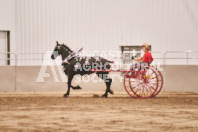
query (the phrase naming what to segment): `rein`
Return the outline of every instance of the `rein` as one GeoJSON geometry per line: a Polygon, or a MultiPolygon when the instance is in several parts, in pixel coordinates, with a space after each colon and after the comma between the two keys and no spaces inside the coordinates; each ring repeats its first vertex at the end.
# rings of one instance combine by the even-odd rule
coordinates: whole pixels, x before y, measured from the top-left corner
{"type": "Polygon", "coordinates": [[[68,50],[69,51],[69,55],[63,60],[64,63],[67,63],[70,64],[70,62],[72,60],[72,58],[74,58],[80,55],[79,54],[83,50],[83,48],[80,49],[76,52],[73,51],[67,47],[68,49],[65,49],[66,47],[63,47],[66,51],[68,50]],[[69,49],[69,50],[68,50],[69,49]]]}

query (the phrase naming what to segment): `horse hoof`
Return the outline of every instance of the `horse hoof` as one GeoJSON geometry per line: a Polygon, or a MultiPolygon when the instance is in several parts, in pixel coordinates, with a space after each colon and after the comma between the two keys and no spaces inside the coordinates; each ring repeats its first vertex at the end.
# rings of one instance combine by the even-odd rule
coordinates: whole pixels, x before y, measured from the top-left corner
{"type": "Polygon", "coordinates": [[[63,97],[64,98],[68,97],[68,95],[66,94],[64,94],[63,97]]]}
{"type": "Polygon", "coordinates": [[[107,98],[107,95],[103,95],[100,97],[104,98],[107,98]]]}
{"type": "Polygon", "coordinates": [[[113,94],[115,93],[111,90],[109,90],[110,95],[111,94],[113,94]]]}

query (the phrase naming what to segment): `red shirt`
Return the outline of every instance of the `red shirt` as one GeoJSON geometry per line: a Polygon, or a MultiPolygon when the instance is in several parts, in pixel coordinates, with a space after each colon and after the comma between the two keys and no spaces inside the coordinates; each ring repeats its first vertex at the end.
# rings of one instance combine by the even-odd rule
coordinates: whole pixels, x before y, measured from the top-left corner
{"type": "Polygon", "coordinates": [[[153,60],[153,58],[150,52],[146,51],[144,54],[144,56],[142,58],[143,62],[148,63],[153,60]]]}

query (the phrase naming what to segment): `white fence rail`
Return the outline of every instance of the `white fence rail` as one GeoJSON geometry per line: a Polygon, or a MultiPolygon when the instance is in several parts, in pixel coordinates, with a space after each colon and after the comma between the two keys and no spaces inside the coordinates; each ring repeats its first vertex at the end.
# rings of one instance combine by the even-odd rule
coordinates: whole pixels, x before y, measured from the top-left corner
{"type": "MultiPolygon", "coordinates": [[[[167,51],[165,52],[164,53],[163,64],[166,65],[167,64],[167,60],[177,60],[175,59],[180,60],[185,60],[187,65],[189,64],[189,60],[198,60],[198,51],[167,51]],[[169,57],[167,56],[171,54],[176,54],[178,55],[176,56],[181,55],[181,57],[174,57],[173,55],[169,57]],[[196,56],[191,56],[191,55],[195,55],[196,56]]],[[[192,63],[190,64],[194,64],[198,65],[198,62],[194,62],[196,63],[192,63]]]]}
{"type": "MultiPolygon", "coordinates": [[[[161,65],[198,65],[198,51],[168,51],[164,52],[158,51],[154,51],[150,53],[152,53],[154,60],[155,63],[159,63],[161,65]]],[[[3,61],[5,62],[9,60],[10,61],[10,65],[17,65],[21,66],[26,65],[41,65],[44,59],[45,53],[40,52],[36,53],[20,53],[6,52],[4,53],[0,53],[0,55],[5,55],[5,54],[10,56],[10,58],[4,58],[0,57],[0,61],[2,62],[3,61]]],[[[116,57],[116,59],[118,59],[122,60],[122,57],[116,57]]],[[[0,63],[0,65],[7,65],[7,63],[0,63]]],[[[137,51],[137,53],[140,53],[140,51],[137,51]]]]}

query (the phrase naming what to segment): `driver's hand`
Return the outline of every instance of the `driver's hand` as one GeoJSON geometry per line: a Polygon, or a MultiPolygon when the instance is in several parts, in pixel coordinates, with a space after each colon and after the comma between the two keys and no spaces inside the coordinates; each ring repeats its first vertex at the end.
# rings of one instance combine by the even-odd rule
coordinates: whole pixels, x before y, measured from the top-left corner
{"type": "Polygon", "coordinates": [[[132,60],[136,58],[136,56],[132,56],[131,58],[132,60]]]}

